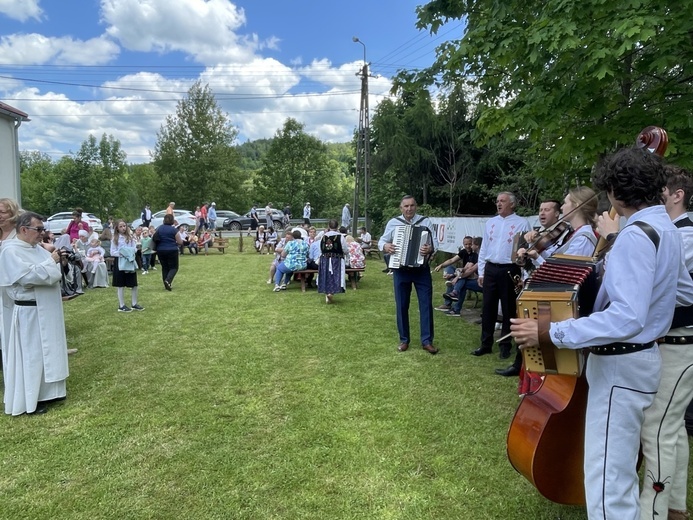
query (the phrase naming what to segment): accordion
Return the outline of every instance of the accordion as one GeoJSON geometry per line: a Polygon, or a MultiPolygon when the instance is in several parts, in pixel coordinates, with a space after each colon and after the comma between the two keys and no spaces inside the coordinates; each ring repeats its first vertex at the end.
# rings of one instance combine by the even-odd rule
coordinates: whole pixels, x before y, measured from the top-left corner
{"type": "Polygon", "coordinates": [[[397,269],[401,267],[420,267],[426,262],[426,258],[420,253],[420,248],[429,242],[429,237],[430,233],[428,227],[417,225],[402,225],[394,228],[392,242],[397,251],[391,254],[388,265],[388,269],[397,269]]]}
{"type": "Polygon", "coordinates": [[[592,311],[597,291],[597,279],[595,271],[595,263],[592,258],[566,255],[554,255],[539,267],[526,282],[517,299],[517,316],[521,318],[533,318],[539,320],[540,339],[538,347],[529,347],[522,349],[525,368],[528,372],[546,374],[557,374],[579,376],[582,372],[584,364],[584,355],[582,350],[566,349],[559,349],[548,341],[542,339],[542,332],[548,334],[549,323],[589,315],[592,311]]]}

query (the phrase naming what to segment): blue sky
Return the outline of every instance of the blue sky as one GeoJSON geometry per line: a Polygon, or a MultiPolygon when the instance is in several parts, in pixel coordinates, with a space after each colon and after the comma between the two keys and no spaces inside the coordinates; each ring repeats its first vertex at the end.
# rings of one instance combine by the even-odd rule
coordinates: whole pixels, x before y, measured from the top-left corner
{"type": "Polygon", "coordinates": [[[423,68],[432,62],[436,45],[461,36],[462,24],[453,21],[433,36],[416,29],[415,7],[423,1],[403,0],[353,0],[349,2],[322,0],[0,0],[0,100],[29,114],[31,121],[20,127],[20,150],[40,150],[55,159],[76,150],[89,135],[111,134],[120,141],[131,163],[148,162],[161,124],[196,79],[208,83],[239,132],[239,141],[273,136],[289,116],[304,123],[306,131],[326,141],[347,142],[358,122],[360,81],[356,74],[362,63],[364,46],[351,40],[354,35],[366,44],[367,58],[371,63],[370,104],[372,108],[388,94],[391,76],[400,68],[423,68]]]}

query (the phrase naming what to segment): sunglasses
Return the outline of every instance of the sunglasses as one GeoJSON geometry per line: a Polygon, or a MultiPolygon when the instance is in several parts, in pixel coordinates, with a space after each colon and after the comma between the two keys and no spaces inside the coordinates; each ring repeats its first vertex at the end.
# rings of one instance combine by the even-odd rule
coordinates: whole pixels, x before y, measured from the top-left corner
{"type": "Polygon", "coordinates": [[[46,228],[44,227],[38,227],[26,226],[27,230],[28,229],[34,230],[40,233],[42,233],[44,232],[46,228]]]}

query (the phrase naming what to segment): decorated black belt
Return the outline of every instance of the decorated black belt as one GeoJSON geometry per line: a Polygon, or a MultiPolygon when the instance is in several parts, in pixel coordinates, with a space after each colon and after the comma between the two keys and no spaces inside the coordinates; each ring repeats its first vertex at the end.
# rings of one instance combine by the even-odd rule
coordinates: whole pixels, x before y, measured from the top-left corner
{"type": "Polygon", "coordinates": [[[19,300],[21,301],[14,301],[14,304],[18,306],[37,306],[37,304],[35,300],[31,300],[23,301],[19,300]]]}
{"type": "Polygon", "coordinates": [[[592,354],[601,355],[618,355],[632,353],[648,349],[654,346],[654,342],[644,344],[630,343],[616,343],[600,346],[594,346],[589,349],[592,354]]]}
{"type": "Polygon", "coordinates": [[[661,344],[669,344],[673,345],[680,344],[693,344],[693,336],[663,336],[665,337],[657,338],[657,342],[661,344]]]}

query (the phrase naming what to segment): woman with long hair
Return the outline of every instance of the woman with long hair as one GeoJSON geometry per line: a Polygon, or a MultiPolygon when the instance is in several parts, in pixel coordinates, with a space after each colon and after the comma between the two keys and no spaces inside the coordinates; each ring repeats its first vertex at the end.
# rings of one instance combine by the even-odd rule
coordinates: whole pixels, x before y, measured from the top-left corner
{"type": "Polygon", "coordinates": [[[112,285],[117,288],[119,305],[118,312],[130,312],[133,310],[142,311],[145,309],[138,304],[137,265],[135,258],[137,249],[136,245],[136,241],[128,225],[122,219],[116,220],[114,235],[111,242],[110,253],[114,257],[112,285]],[[126,307],[124,299],[124,290],[125,286],[131,288],[131,301],[132,307],[126,307]]]}
{"type": "Polygon", "coordinates": [[[88,223],[83,221],[82,218],[83,210],[80,208],[76,208],[72,213],[72,219],[66,228],[63,233],[70,236],[70,244],[79,238],[79,231],[86,230],[89,234],[90,230],[88,223]]]}

